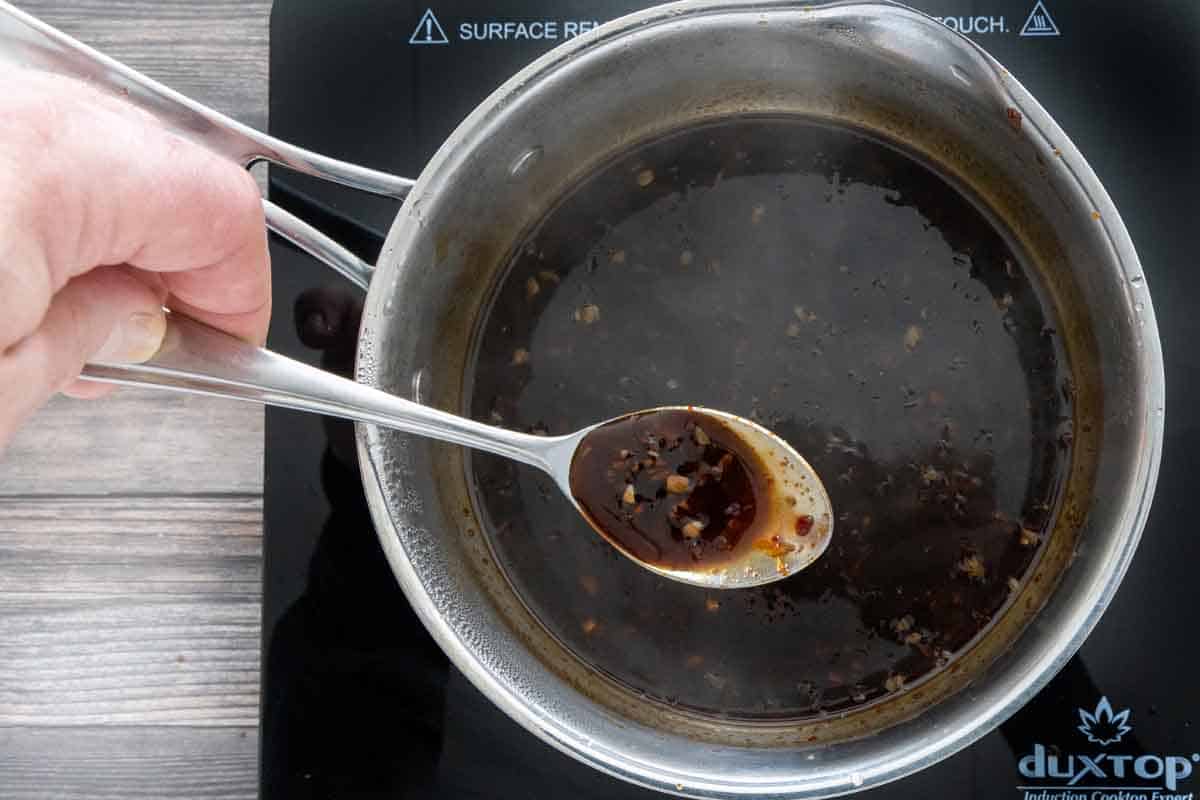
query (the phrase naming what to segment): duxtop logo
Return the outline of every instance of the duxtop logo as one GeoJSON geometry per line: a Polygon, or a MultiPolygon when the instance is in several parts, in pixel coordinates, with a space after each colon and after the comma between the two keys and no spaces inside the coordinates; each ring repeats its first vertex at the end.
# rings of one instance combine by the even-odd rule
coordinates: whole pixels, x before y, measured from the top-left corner
{"type": "Polygon", "coordinates": [[[1128,708],[1119,713],[1115,714],[1107,698],[1102,696],[1093,713],[1081,708],[1078,711],[1081,724],[1077,729],[1086,736],[1088,741],[1104,746],[1116,743],[1127,733],[1131,731],[1131,727],[1127,723],[1130,712],[1128,708]]]}
{"type": "MultiPolygon", "coordinates": [[[[1019,758],[1018,767],[1021,777],[1038,783],[1016,787],[1023,793],[1023,800],[1194,800],[1194,792],[1184,790],[1192,775],[1195,763],[1200,762],[1200,753],[1163,755],[1157,754],[1138,755],[1111,751],[1088,753],[1067,753],[1060,748],[1034,743],[1032,752],[1019,758]]],[[[1101,697],[1094,709],[1077,708],[1079,723],[1076,729],[1090,743],[1103,748],[1120,744],[1123,738],[1132,731],[1129,708],[1116,712],[1107,698],[1101,697]]]]}

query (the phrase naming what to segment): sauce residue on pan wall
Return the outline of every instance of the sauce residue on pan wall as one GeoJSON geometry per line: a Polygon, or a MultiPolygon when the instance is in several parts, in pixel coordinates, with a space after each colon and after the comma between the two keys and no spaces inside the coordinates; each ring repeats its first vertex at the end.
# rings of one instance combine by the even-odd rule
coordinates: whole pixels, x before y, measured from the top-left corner
{"type": "Polygon", "coordinates": [[[1072,448],[1072,386],[1050,306],[1001,231],[960,191],[913,157],[849,131],[785,119],[745,119],[686,131],[633,149],[583,181],[524,239],[478,331],[468,410],[477,419],[531,432],[564,433],[638,409],[693,403],[745,416],[778,433],[809,461],[826,486],[835,512],[833,541],[816,563],[781,582],[753,589],[714,591],[676,583],[640,568],[599,538],[546,476],[502,459],[474,453],[470,463],[490,542],[511,583],[550,632],[587,662],[648,697],[707,713],[782,720],[843,711],[889,695],[948,665],[993,618],[1024,579],[1052,522],[1072,448]]]}

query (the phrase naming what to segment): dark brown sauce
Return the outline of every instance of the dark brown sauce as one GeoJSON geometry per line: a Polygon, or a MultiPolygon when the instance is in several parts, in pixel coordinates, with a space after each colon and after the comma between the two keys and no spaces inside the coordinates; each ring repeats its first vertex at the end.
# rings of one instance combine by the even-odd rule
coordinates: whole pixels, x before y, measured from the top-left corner
{"type": "Polygon", "coordinates": [[[735,560],[754,537],[745,535],[754,525],[759,498],[769,489],[767,466],[739,435],[716,418],[685,410],[663,410],[630,415],[603,425],[587,435],[572,462],[570,473],[571,492],[592,522],[611,542],[638,560],[670,569],[712,568],[735,560]]]}
{"type": "Polygon", "coordinates": [[[817,562],[783,581],[757,588],[715,591],[673,582],[640,567],[597,536],[547,476],[503,459],[477,454],[470,461],[489,540],[511,583],[548,630],[588,663],[649,698],[713,714],[788,720],[844,711],[903,689],[950,664],[993,619],[1025,576],[1052,524],[1071,453],[1072,389],[1051,306],[1005,235],[969,198],[917,159],[852,132],[790,120],[758,119],[694,129],[637,147],[583,180],[522,242],[479,330],[468,398],[473,417],[519,430],[562,434],[639,409],[691,403],[748,417],[783,437],[821,476],[835,512],[833,541],[817,562]]]}

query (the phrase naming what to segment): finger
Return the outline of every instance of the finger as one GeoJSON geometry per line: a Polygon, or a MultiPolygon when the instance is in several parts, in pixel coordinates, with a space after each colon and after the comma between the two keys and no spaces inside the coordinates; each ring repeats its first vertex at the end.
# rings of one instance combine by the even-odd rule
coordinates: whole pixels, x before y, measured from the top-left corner
{"type": "MultiPolygon", "coordinates": [[[[81,379],[74,379],[61,389],[60,393],[74,399],[88,400],[104,398],[117,390],[116,385],[81,379]]],[[[146,284],[154,294],[159,306],[166,305],[168,293],[160,275],[131,267],[127,266],[118,267],[129,275],[146,284]]]]}
{"type": "Polygon", "coordinates": [[[55,393],[72,383],[86,361],[107,361],[117,363],[144,361],[158,351],[165,329],[161,294],[125,267],[102,267],[72,280],[56,294],[39,327],[17,344],[0,353],[0,443],[7,440],[18,424],[55,393]]]}
{"type": "Polygon", "coordinates": [[[117,389],[116,385],[97,382],[84,379],[74,379],[60,390],[60,393],[73,399],[84,400],[91,400],[100,399],[113,393],[117,389]]]}
{"type": "Polygon", "coordinates": [[[270,284],[261,198],[252,177],[239,166],[148,121],[147,115],[91,88],[65,79],[40,77],[8,87],[0,101],[0,207],[5,208],[5,220],[0,222],[0,288],[8,306],[22,311],[0,321],[0,347],[11,344],[36,329],[54,291],[96,264],[128,263],[163,274],[172,294],[194,311],[218,315],[207,320],[219,325],[228,314],[235,334],[256,339],[265,333],[269,308],[270,284]]]}
{"type": "Polygon", "coordinates": [[[270,304],[253,311],[244,313],[225,313],[208,311],[181,300],[178,295],[172,294],[165,304],[170,308],[214,327],[227,331],[240,338],[260,346],[265,342],[269,320],[270,304]]]}

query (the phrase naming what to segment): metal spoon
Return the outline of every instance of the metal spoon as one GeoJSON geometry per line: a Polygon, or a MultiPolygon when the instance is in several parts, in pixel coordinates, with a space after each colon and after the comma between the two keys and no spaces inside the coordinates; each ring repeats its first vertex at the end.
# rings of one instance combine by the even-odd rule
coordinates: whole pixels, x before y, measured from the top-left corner
{"type": "MultiPolygon", "coordinates": [[[[93,363],[85,366],[81,378],[102,382],[149,387],[251,401],[385,426],[498,454],[543,469],[583,514],[571,481],[571,466],[578,452],[596,441],[588,435],[622,419],[601,422],[564,436],[539,436],[493,427],[392,395],[257,347],[177,313],[168,313],[166,337],[160,351],[150,361],[135,365],[93,363]]],[[[805,568],[824,552],[832,533],[832,508],[822,483],[807,462],[779,437],[749,420],[722,412],[688,408],[689,412],[707,417],[734,434],[754,454],[760,467],[771,474],[759,477],[774,488],[759,500],[753,535],[762,538],[737,551],[737,557],[714,566],[704,562],[682,566],[653,563],[636,557],[626,548],[617,548],[646,568],[671,579],[711,588],[741,588],[769,583],[805,568]]],[[[590,525],[612,543],[615,538],[585,512],[590,525]]]]}

